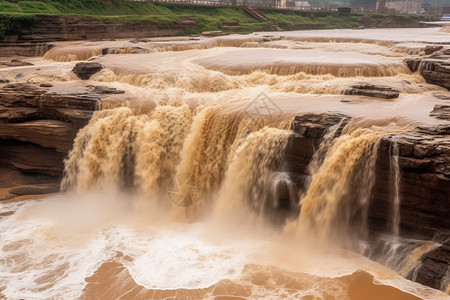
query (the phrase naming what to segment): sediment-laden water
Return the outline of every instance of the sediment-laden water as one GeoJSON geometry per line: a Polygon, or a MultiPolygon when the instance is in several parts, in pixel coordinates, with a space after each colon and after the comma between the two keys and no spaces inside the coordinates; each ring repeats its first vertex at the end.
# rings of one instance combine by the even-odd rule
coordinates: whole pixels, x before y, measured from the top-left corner
{"type": "Polygon", "coordinates": [[[36,66],[0,69],[3,77],[22,82],[53,82],[50,92],[84,91],[86,85],[104,85],[121,89],[126,93],[106,98],[87,126],[80,130],[66,159],[60,194],[37,200],[3,202],[0,207],[0,295],[8,299],[262,299],[446,299],[446,294],[402,278],[417,269],[416,263],[421,254],[438,246],[432,242],[399,246],[399,172],[397,143],[391,148],[392,208],[392,234],[387,238],[385,256],[378,263],[363,257],[367,252],[367,212],[375,179],[375,163],[381,137],[406,132],[418,124],[434,125],[443,122],[428,116],[434,105],[445,102],[439,95],[450,95],[446,89],[426,83],[418,74],[412,74],[403,63],[405,56],[420,55],[427,43],[450,45],[449,36],[435,29],[404,29],[354,31],[350,30],[251,34],[216,38],[151,40],[135,43],[119,41],[60,43],[41,58],[32,59],[36,66]],[[286,166],[286,151],[292,134],[291,125],[295,114],[338,112],[354,118],[330,127],[310,163],[307,190],[300,193],[286,166]],[[400,91],[400,97],[393,100],[344,95],[343,91],[360,82],[388,85],[400,91]],[[86,81],[81,81],[70,71],[77,60],[87,60],[102,63],[105,68],[86,81]]]}

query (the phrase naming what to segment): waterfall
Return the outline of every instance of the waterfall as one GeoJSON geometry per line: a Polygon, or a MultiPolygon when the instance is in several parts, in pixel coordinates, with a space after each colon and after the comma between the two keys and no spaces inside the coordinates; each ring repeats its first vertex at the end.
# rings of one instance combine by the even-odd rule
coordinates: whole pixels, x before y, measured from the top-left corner
{"type": "Polygon", "coordinates": [[[394,239],[399,236],[400,212],[400,176],[399,161],[398,163],[399,157],[399,152],[397,139],[393,138],[392,141],[391,155],[390,164],[391,181],[393,184],[393,193],[392,222],[393,220],[392,229],[394,239]]]}
{"type": "Polygon", "coordinates": [[[179,153],[192,121],[191,112],[187,106],[176,107],[166,106],[156,107],[150,114],[140,114],[129,108],[119,108],[96,112],[90,123],[79,132],[75,140],[73,148],[65,162],[65,175],[62,182],[62,190],[74,189],[78,191],[85,191],[93,187],[109,184],[114,184],[129,189],[137,189],[151,195],[159,194],[169,183],[170,179],[175,173],[175,168],[180,160],[179,153]]]}
{"type": "Polygon", "coordinates": [[[284,160],[284,153],[290,131],[286,130],[290,125],[290,120],[275,120],[262,116],[254,118],[244,113],[223,113],[220,108],[204,108],[193,117],[188,107],[157,106],[154,110],[148,113],[143,113],[124,107],[103,110],[96,113],[88,125],[78,132],[72,151],[65,162],[65,174],[62,184],[62,190],[75,190],[79,192],[110,184],[149,196],[167,199],[184,211],[201,210],[203,206],[209,203],[213,194],[218,194],[226,175],[239,186],[240,202],[249,204],[253,209],[261,213],[277,207],[275,198],[281,201],[293,201],[294,185],[281,167],[284,160]]]}
{"type": "Polygon", "coordinates": [[[228,217],[234,215],[238,215],[244,218],[248,218],[245,208],[249,208],[259,216],[282,209],[286,205],[295,205],[292,201],[290,193],[293,186],[288,176],[281,172],[288,139],[291,133],[287,130],[265,127],[264,128],[251,134],[243,141],[228,168],[225,175],[223,186],[219,192],[218,201],[216,208],[216,215],[228,217]],[[287,201],[286,198],[281,199],[282,193],[286,193],[287,201]],[[285,187],[287,191],[281,191],[285,187]]]}
{"type": "Polygon", "coordinates": [[[382,136],[400,130],[394,126],[362,128],[353,129],[348,125],[344,130],[344,134],[335,139],[330,141],[330,137],[334,135],[333,131],[337,130],[338,126],[330,131],[328,137],[316,153],[321,153],[322,158],[314,157],[310,165],[311,179],[310,187],[306,193],[300,200],[301,210],[297,221],[288,223],[285,230],[299,233],[306,232],[311,232],[325,240],[333,237],[338,237],[343,244],[353,237],[365,237],[366,231],[367,211],[372,189],[375,179],[375,166],[379,142],[382,136]]]}

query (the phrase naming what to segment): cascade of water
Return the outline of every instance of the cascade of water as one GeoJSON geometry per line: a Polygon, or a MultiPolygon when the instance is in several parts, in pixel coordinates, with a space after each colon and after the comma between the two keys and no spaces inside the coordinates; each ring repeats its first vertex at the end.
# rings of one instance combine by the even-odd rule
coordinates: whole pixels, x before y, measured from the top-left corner
{"type": "Polygon", "coordinates": [[[366,232],[367,211],[370,197],[375,178],[375,166],[380,138],[391,132],[395,132],[399,129],[391,126],[381,127],[374,126],[370,128],[359,128],[352,130],[349,126],[344,130],[344,134],[337,138],[331,146],[324,142],[323,147],[329,147],[329,151],[317,150],[326,153],[322,163],[313,162],[312,179],[309,189],[300,201],[301,209],[299,220],[295,223],[288,224],[286,230],[293,230],[297,232],[313,232],[323,239],[328,239],[333,235],[338,237],[345,243],[345,239],[354,236],[364,236],[366,232]]]}
{"type": "Polygon", "coordinates": [[[215,213],[218,218],[228,218],[231,216],[249,218],[248,213],[244,208],[249,208],[259,216],[269,213],[281,208],[284,205],[294,205],[291,198],[284,204],[284,200],[279,198],[284,193],[280,184],[284,183],[287,189],[287,193],[286,197],[291,197],[290,193],[293,186],[290,180],[285,173],[278,173],[277,171],[282,170],[282,166],[284,159],[286,146],[291,132],[286,130],[264,127],[263,129],[249,134],[246,138],[239,146],[238,151],[230,163],[226,172],[224,182],[219,192],[215,213]],[[271,194],[270,187],[274,187],[271,194]]]}
{"type": "Polygon", "coordinates": [[[398,163],[399,157],[399,149],[397,140],[394,137],[392,140],[391,156],[390,163],[391,181],[393,184],[393,193],[392,222],[393,222],[392,226],[392,230],[394,238],[397,238],[399,235],[400,213],[400,190],[399,192],[400,184],[400,176],[399,161],[398,163]]]}
{"type": "Polygon", "coordinates": [[[384,252],[382,263],[395,269],[398,269],[400,264],[404,261],[409,252],[414,250],[415,246],[409,247],[411,246],[402,245],[404,243],[399,237],[400,209],[400,196],[399,192],[400,180],[400,173],[398,161],[399,153],[397,139],[392,138],[390,153],[390,177],[392,201],[391,217],[392,223],[392,235],[385,242],[383,253],[384,252]]]}
{"type": "Polygon", "coordinates": [[[78,191],[84,191],[90,188],[108,184],[115,184],[122,187],[140,190],[151,195],[158,194],[165,190],[171,178],[180,159],[179,154],[185,137],[189,129],[192,119],[188,106],[175,107],[165,106],[159,106],[148,114],[139,114],[128,108],[120,108],[100,111],[96,113],[88,125],[80,130],[74,143],[74,147],[65,163],[65,175],[62,182],[62,190],[74,189],[78,191]]]}

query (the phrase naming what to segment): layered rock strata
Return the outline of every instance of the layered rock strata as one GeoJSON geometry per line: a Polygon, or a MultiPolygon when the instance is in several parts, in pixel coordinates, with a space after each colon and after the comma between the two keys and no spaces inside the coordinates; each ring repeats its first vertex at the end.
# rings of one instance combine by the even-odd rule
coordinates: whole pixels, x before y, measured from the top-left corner
{"type": "Polygon", "coordinates": [[[0,43],[0,51],[3,56],[41,56],[53,46],[50,42],[57,41],[84,40],[88,39],[93,40],[139,37],[152,37],[180,35],[186,28],[195,28],[197,25],[195,21],[187,19],[182,20],[169,24],[157,23],[149,21],[105,21],[92,18],[78,16],[74,17],[47,15],[37,15],[32,28],[22,28],[14,35],[6,36],[0,43]]]}
{"type": "MultiPolygon", "coordinates": [[[[394,181],[392,170],[392,158],[396,154],[393,150],[395,144],[398,149],[399,183],[399,236],[406,238],[434,241],[441,232],[450,229],[450,207],[448,203],[450,196],[450,124],[445,123],[437,126],[419,126],[413,131],[401,134],[385,136],[380,141],[376,165],[376,180],[372,193],[368,213],[369,242],[376,242],[378,236],[393,235],[393,213],[394,181]]],[[[310,179],[308,167],[313,156],[323,141],[326,133],[333,125],[340,124],[337,128],[333,128],[335,137],[339,136],[343,128],[350,118],[340,114],[306,114],[301,116],[296,116],[292,126],[294,132],[289,141],[287,152],[287,165],[291,177],[296,184],[300,195],[307,190],[310,179]]],[[[420,263],[415,273],[411,273],[410,279],[431,287],[445,291],[448,285],[445,281],[448,275],[448,266],[450,262],[449,247],[450,234],[447,233],[445,241],[437,241],[441,245],[418,258],[420,263]]],[[[430,114],[442,119],[447,119],[447,106],[436,106],[430,114]]],[[[371,257],[380,257],[387,253],[370,253],[371,257]]],[[[375,251],[385,251],[379,249],[375,251]]]]}
{"type": "MultiPolygon", "coordinates": [[[[77,131],[87,123],[96,109],[101,98],[101,94],[89,93],[59,94],[50,92],[36,84],[6,84],[0,90],[0,150],[2,154],[0,158],[4,186],[12,186],[30,183],[24,179],[29,174],[44,178],[42,182],[31,181],[31,184],[59,182],[63,169],[63,159],[71,148],[77,131]],[[17,170],[25,176],[18,175],[17,170]]],[[[49,188],[33,186],[32,191],[47,192],[49,188]]]]}
{"type": "Polygon", "coordinates": [[[446,88],[450,90],[450,48],[445,50],[441,50],[427,57],[409,58],[405,59],[406,64],[412,72],[419,72],[424,78],[428,83],[435,84],[446,88]]]}

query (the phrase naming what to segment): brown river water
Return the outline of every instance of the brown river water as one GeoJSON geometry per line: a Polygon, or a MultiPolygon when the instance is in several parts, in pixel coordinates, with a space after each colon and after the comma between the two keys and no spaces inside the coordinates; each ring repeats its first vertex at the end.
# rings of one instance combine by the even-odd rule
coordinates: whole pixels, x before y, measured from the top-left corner
{"type": "Polygon", "coordinates": [[[450,35],[436,28],[403,29],[330,30],[265,33],[209,38],[200,37],[156,38],[134,41],[60,42],[43,57],[27,59],[33,66],[0,69],[0,77],[20,82],[52,82],[51,92],[86,91],[86,85],[104,85],[122,90],[124,94],[108,96],[87,126],[80,130],[65,164],[62,193],[41,198],[0,203],[0,298],[17,299],[345,299],[353,300],[390,299],[449,299],[448,294],[405,279],[401,276],[413,270],[420,254],[437,246],[432,242],[425,242],[402,258],[401,266],[382,265],[363,256],[367,246],[360,237],[366,235],[365,216],[373,181],[377,145],[382,136],[406,131],[420,124],[435,125],[445,122],[428,116],[434,105],[447,103],[450,93],[444,88],[426,83],[420,75],[411,73],[403,62],[403,58],[422,55],[425,45],[439,44],[450,49],[450,35]],[[284,154],[291,132],[290,125],[295,114],[337,112],[354,117],[339,138],[324,141],[310,164],[311,180],[308,191],[298,195],[292,189],[292,182],[283,170],[284,154]],[[392,100],[343,95],[344,90],[359,82],[386,85],[400,91],[400,97],[392,100]],[[88,60],[106,67],[86,81],[79,80],[71,71],[76,61],[88,60]],[[274,212],[279,193],[289,193],[290,207],[303,206],[281,222],[274,212]],[[356,179],[360,187],[353,188],[356,179]]]}

